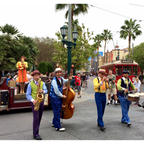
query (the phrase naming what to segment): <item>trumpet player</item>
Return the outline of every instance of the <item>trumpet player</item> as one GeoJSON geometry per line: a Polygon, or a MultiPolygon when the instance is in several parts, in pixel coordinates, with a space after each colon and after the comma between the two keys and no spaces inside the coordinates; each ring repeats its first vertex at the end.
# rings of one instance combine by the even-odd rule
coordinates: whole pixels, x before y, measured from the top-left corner
{"type": "Polygon", "coordinates": [[[41,81],[39,81],[40,79],[40,72],[38,70],[34,70],[36,71],[33,71],[31,75],[33,76],[33,78],[29,84],[27,88],[26,96],[29,101],[31,101],[32,105],[33,119],[33,138],[37,140],[41,140],[42,139],[39,134],[39,129],[42,116],[44,107],[44,101],[41,102],[39,106],[39,109],[37,110],[35,110],[35,107],[38,102],[37,95],[38,93],[45,94],[47,93],[47,89],[45,83],[41,81]],[[39,91],[38,89],[39,87],[39,91]]]}
{"type": "Polygon", "coordinates": [[[103,121],[103,117],[105,109],[106,103],[106,91],[108,87],[108,80],[105,76],[105,74],[106,74],[104,69],[100,69],[98,73],[98,77],[96,77],[93,81],[95,93],[95,100],[97,108],[97,118],[98,116],[97,121],[98,127],[99,127],[101,131],[105,131],[104,123],[103,121]]]}

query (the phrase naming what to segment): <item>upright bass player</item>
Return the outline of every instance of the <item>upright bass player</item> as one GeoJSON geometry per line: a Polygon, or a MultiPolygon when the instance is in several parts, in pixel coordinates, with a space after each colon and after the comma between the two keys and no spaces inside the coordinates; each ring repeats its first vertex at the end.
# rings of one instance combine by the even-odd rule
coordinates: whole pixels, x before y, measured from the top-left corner
{"type": "MultiPolygon", "coordinates": [[[[64,96],[63,93],[63,87],[64,83],[68,82],[68,79],[64,79],[62,76],[62,72],[61,68],[56,68],[54,72],[55,72],[55,76],[52,81],[51,84],[50,95],[50,99],[52,106],[54,116],[53,117],[52,126],[55,127],[56,131],[61,131],[59,132],[65,131],[65,128],[62,127],[60,121],[60,117],[62,106],[62,98],[66,98],[65,94],[64,96]]],[[[69,79],[71,79],[70,77],[69,79]]]]}

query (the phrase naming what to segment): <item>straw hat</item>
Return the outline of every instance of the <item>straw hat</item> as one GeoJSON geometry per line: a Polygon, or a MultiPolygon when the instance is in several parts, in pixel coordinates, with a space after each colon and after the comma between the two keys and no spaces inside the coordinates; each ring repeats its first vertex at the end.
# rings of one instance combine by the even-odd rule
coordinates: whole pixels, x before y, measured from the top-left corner
{"type": "Polygon", "coordinates": [[[57,73],[55,72],[62,71],[62,69],[60,68],[56,68],[54,72],[57,73]]]}
{"type": "Polygon", "coordinates": [[[33,76],[37,74],[40,75],[41,74],[38,70],[34,70],[31,74],[31,76],[33,76]]]}
{"type": "Polygon", "coordinates": [[[106,73],[105,69],[99,69],[98,73],[106,74],[106,73]]]}

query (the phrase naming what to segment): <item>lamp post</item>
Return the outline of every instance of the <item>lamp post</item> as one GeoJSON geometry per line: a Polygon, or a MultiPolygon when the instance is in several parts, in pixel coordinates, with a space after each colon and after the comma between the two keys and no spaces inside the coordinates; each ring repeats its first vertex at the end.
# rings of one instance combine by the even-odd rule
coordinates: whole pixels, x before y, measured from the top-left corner
{"type": "Polygon", "coordinates": [[[120,60],[120,53],[119,52],[120,50],[118,45],[115,46],[115,47],[118,51],[118,56],[117,54],[116,60],[120,60]]]}
{"type": "Polygon", "coordinates": [[[68,53],[68,76],[70,74],[71,64],[71,49],[73,46],[76,47],[76,42],[78,35],[78,31],[77,33],[76,28],[72,33],[73,41],[75,42],[73,42],[70,40],[66,40],[65,38],[67,34],[68,28],[65,24],[64,26],[63,26],[60,28],[62,37],[62,43],[67,45],[68,53]]]}

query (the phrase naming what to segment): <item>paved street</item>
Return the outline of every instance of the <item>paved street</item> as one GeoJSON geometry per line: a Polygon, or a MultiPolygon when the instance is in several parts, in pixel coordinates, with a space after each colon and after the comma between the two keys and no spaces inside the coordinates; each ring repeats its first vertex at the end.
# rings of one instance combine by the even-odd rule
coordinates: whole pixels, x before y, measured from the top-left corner
{"type": "MultiPolygon", "coordinates": [[[[81,99],[75,98],[74,105],[75,103],[75,111],[74,115],[71,119],[67,120],[63,120],[63,126],[67,129],[66,132],[56,132],[54,128],[51,127],[51,123],[53,114],[51,110],[45,110],[43,116],[41,124],[40,133],[40,134],[44,140],[143,140],[144,138],[144,127],[143,129],[144,121],[144,109],[132,104],[130,110],[129,115],[131,119],[132,124],[131,128],[126,127],[126,125],[120,123],[121,116],[121,112],[120,105],[114,106],[116,105],[112,105],[106,106],[106,110],[105,112],[104,119],[106,130],[105,132],[101,132],[98,128],[96,122],[97,115],[95,102],[94,101],[94,94],[92,80],[94,78],[90,78],[89,82],[88,89],[82,89],[82,97],[81,99]]],[[[8,139],[17,140],[31,140],[32,138],[32,112],[30,111],[22,111],[18,112],[13,112],[0,114],[0,139],[3,140],[10,140],[8,139]]]]}

